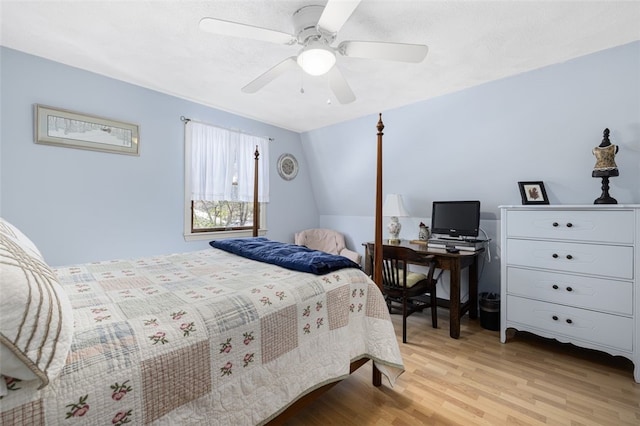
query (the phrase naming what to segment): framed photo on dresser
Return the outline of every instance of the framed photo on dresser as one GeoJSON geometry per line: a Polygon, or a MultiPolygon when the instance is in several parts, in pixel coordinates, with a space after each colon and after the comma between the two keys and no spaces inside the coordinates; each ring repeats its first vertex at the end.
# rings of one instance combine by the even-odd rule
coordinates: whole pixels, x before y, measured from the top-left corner
{"type": "Polygon", "coordinates": [[[522,204],[550,204],[546,192],[543,181],[523,181],[518,183],[519,188],[522,199],[522,204]]]}

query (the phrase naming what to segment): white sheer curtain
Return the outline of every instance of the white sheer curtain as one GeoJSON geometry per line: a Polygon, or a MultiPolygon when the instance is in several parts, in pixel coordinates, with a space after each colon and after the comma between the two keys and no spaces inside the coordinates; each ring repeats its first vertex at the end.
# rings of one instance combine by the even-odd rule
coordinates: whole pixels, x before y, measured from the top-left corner
{"type": "Polygon", "coordinates": [[[187,123],[185,136],[191,144],[191,200],[253,202],[254,172],[255,161],[254,153],[257,148],[260,154],[258,167],[259,175],[258,202],[269,202],[268,139],[191,121],[187,123]]]}
{"type": "Polygon", "coordinates": [[[268,139],[241,133],[237,133],[238,139],[236,146],[237,150],[238,201],[253,202],[255,158],[255,152],[257,147],[259,153],[258,172],[258,202],[269,202],[269,175],[268,160],[269,156],[268,145],[269,147],[268,139]]]}

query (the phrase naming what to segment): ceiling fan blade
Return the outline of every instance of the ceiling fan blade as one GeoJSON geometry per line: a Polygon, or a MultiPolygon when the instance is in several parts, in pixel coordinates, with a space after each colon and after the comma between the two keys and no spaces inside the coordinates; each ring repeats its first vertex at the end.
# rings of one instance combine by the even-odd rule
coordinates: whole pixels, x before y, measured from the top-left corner
{"type": "Polygon", "coordinates": [[[349,18],[359,4],[361,0],[329,0],[327,3],[319,20],[317,26],[321,29],[329,33],[337,33],[349,18]]]}
{"type": "Polygon", "coordinates": [[[222,35],[252,39],[261,41],[265,41],[280,44],[286,44],[290,45],[298,42],[295,36],[282,32],[265,28],[212,18],[205,17],[201,19],[199,25],[200,29],[204,31],[222,35]]]}
{"type": "Polygon", "coordinates": [[[255,93],[269,83],[290,69],[297,66],[296,57],[289,57],[283,61],[273,67],[249,83],[240,90],[245,93],[255,93]]]}
{"type": "Polygon", "coordinates": [[[346,80],[339,69],[335,66],[329,71],[328,75],[329,83],[330,87],[337,99],[341,104],[347,104],[352,102],[356,99],[355,95],[348,84],[346,80]]]}
{"type": "Polygon", "coordinates": [[[373,59],[378,59],[405,62],[418,63],[424,60],[428,52],[428,48],[426,45],[382,42],[352,41],[345,41],[340,43],[337,49],[343,56],[373,59]]]}

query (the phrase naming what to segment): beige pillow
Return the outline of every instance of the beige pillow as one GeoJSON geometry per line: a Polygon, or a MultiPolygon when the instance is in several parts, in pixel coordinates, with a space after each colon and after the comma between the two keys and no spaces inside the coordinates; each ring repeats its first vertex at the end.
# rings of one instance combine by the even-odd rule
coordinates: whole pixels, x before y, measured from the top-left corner
{"type": "Polygon", "coordinates": [[[58,283],[55,276],[35,245],[21,231],[0,217],[0,375],[25,380],[39,379],[41,389],[61,372],[70,348],[73,331],[73,314],[68,296],[58,283]]]}

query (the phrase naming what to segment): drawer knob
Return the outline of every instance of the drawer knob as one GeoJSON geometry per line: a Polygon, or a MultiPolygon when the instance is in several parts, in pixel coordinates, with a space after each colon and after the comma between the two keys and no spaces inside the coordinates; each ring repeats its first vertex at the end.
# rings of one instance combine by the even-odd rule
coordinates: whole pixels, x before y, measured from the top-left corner
{"type": "Polygon", "coordinates": [[[573,256],[569,254],[565,257],[569,260],[573,259],[573,256]]]}
{"type": "Polygon", "coordinates": [[[566,323],[571,324],[572,324],[572,320],[568,318],[567,320],[566,318],[566,323]]]}
{"type": "Polygon", "coordinates": [[[570,228],[574,225],[570,222],[565,225],[569,228],[570,228]]]}
{"type": "Polygon", "coordinates": [[[559,257],[558,254],[555,253],[551,256],[554,258],[558,258],[559,257]]]}
{"type": "Polygon", "coordinates": [[[560,225],[556,222],[553,222],[552,226],[554,227],[558,227],[560,225]]]}
{"type": "Polygon", "coordinates": [[[555,290],[556,290],[560,287],[559,286],[555,284],[551,287],[555,290]]]}
{"type": "Polygon", "coordinates": [[[568,287],[565,289],[569,292],[572,292],[573,291],[572,287],[568,287]]]}
{"type": "Polygon", "coordinates": [[[559,320],[557,319],[559,318],[555,315],[551,318],[555,321],[559,320]]]}

